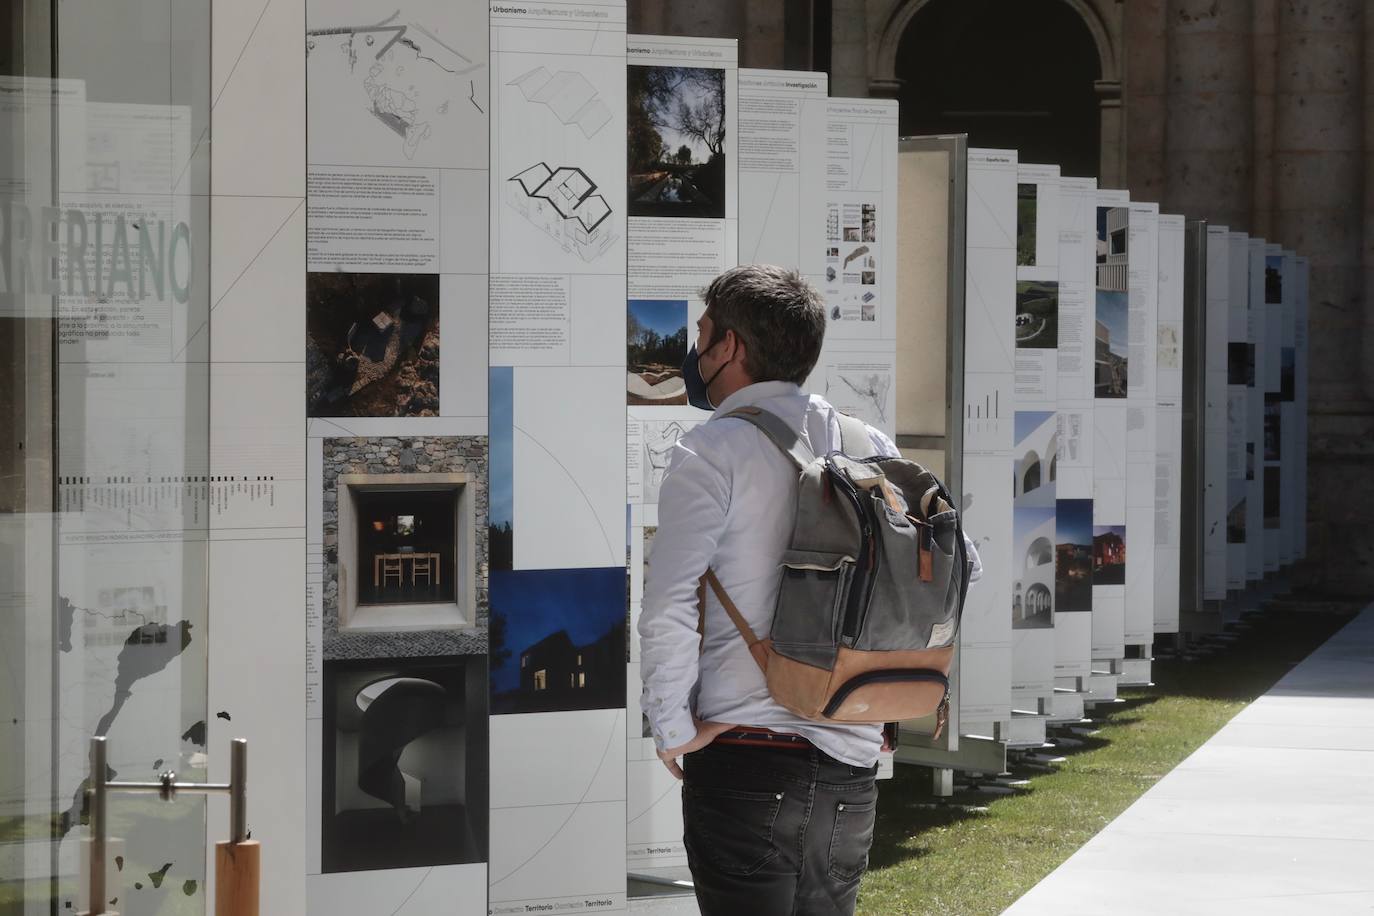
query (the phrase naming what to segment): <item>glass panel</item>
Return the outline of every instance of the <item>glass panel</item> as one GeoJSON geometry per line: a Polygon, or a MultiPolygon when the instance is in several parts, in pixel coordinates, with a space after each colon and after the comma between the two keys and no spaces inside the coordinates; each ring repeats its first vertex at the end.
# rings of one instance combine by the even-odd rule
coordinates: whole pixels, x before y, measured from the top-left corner
{"type": "Polygon", "coordinates": [[[81,879],[87,834],[84,792],[90,735],[107,736],[111,779],[149,781],[166,769],[191,782],[206,778],[207,546],[216,485],[209,477],[209,0],[28,0],[5,5],[0,70],[0,424],[11,431],[0,453],[0,805],[0,911],[28,914],[116,910],[122,913],[204,913],[204,800],[183,794],[170,806],[151,796],[111,795],[108,870],[104,904],[86,901],[81,879]]]}

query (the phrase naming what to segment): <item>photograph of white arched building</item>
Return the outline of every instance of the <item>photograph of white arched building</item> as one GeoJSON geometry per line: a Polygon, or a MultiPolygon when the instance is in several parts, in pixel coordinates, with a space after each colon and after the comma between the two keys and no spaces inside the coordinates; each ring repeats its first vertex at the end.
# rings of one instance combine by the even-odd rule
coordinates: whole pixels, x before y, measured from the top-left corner
{"type": "Polygon", "coordinates": [[[1017,411],[1015,415],[1015,455],[1014,470],[1012,623],[1014,629],[1052,627],[1055,583],[1056,491],[1058,440],[1057,418],[1054,411],[1017,411]]]}

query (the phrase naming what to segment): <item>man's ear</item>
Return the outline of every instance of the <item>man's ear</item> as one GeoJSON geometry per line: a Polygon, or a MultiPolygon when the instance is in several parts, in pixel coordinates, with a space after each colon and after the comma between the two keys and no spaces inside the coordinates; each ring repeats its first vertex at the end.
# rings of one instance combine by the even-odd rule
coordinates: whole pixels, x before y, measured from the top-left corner
{"type": "Polygon", "coordinates": [[[726,331],[727,338],[733,345],[729,361],[734,362],[738,356],[741,367],[743,367],[744,363],[745,346],[742,339],[732,328],[726,331]]]}

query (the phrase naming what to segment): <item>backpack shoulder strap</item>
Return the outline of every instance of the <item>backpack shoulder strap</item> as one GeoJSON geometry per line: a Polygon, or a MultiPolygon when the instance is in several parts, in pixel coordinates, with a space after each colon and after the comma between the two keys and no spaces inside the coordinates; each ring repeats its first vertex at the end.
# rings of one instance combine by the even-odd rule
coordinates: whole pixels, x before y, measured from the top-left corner
{"type": "Polygon", "coordinates": [[[724,417],[741,419],[755,426],[780,450],[785,453],[799,470],[806,469],[815,459],[815,455],[806,443],[802,441],[797,431],[793,429],[778,416],[761,408],[750,406],[736,408],[724,417]]]}
{"type": "Polygon", "coordinates": [[[865,422],[836,410],[835,414],[839,424],[841,435],[840,450],[849,457],[861,458],[874,457],[877,453],[868,432],[868,427],[865,422]]]}
{"type": "MultiPolygon", "coordinates": [[[[751,655],[761,670],[767,673],[769,649],[765,641],[759,639],[727,593],[712,569],[708,568],[702,577],[702,582],[708,585],[747,644],[751,655]]],[[[699,626],[704,637],[704,621],[705,609],[704,592],[699,583],[700,602],[699,606],[700,620],[699,626]]]]}

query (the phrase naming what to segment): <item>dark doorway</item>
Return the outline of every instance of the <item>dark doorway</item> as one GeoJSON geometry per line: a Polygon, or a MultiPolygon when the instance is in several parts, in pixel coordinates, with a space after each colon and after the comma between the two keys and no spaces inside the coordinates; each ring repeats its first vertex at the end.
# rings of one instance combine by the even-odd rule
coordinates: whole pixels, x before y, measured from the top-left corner
{"type": "Polygon", "coordinates": [[[1022,162],[1060,164],[1065,175],[1091,177],[1099,173],[1099,107],[1093,83],[1100,78],[1100,64],[1093,36],[1076,11],[1062,0],[933,0],[912,19],[899,47],[896,76],[903,81],[899,97],[901,134],[968,133],[970,146],[1018,149],[1022,162]]]}

